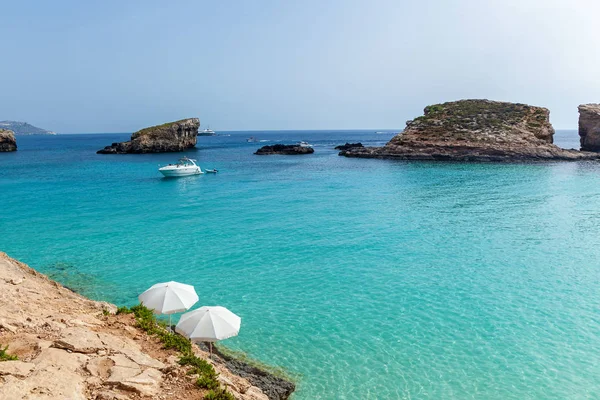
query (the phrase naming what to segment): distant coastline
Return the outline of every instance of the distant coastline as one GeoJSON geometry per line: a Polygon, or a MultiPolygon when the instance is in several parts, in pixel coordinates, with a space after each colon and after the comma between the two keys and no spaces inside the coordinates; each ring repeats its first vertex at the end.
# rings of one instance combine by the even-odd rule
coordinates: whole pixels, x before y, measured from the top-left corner
{"type": "Polygon", "coordinates": [[[42,135],[56,135],[56,132],[36,127],[26,122],[13,121],[9,120],[0,121],[0,129],[5,129],[13,131],[16,136],[42,135]]]}

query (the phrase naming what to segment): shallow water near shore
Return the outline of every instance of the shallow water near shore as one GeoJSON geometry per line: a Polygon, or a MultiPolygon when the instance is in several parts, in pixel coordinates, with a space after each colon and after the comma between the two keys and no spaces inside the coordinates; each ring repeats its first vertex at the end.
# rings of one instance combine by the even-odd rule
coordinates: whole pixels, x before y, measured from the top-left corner
{"type": "MultiPolygon", "coordinates": [[[[284,368],[299,379],[295,399],[474,399],[596,398],[600,392],[600,245],[600,163],[488,164],[406,162],[339,158],[333,146],[348,141],[380,146],[393,135],[362,131],[297,132],[232,132],[230,136],[198,137],[198,149],[185,153],[205,168],[217,168],[218,174],[164,180],[157,171],[158,165],[175,161],[181,154],[129,155],[96,155],[95,150],[129,135],[61,135],[54,137],[18,137],[18,152],[0,155],[0,249],[90,297],[132,306],[138,294],[158,281],[175,280],[195,285],[202,305],[224,305],[242,317],[241,335],[222,344],[264,363],[284,368]],[[251,153],[264,144],[291,143],[302,140],[315,144],[315,154],[303,156],[256,156],[251,153]],[[250,135],[270,142],[245,143],[250,135]]],[[[558,132],[555,142],[566,147],[577,147],[576,132],[558,132]]]]}

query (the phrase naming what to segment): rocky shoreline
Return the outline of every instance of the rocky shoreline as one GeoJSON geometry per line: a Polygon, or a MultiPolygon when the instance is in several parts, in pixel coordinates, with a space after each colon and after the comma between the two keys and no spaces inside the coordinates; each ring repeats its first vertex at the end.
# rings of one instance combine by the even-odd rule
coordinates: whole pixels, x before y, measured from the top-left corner
{"type": "MultiPolygon", "coordinates": [[[[0,399],[50,399],[57,398],[111,400],[136,399],[177,399],[202,398],[208,391],[193,384],[196,377],[188,374],[188,367],[179,364],[179,354],[172,349],[165,349],[162,343],[139,328],[132,314],[115,314],[117,307],[111,304],[86,299],[0,251],[0,344],[2,348],[8,345],[6,353],[19,359],[0,362],[0,399]]],[[[207,352],[194,345],[193,350],[195,355],[211,363],[218,374],[220,385],[228,390],[236,399],[249,400],[286,399],[294,388],[294,384],[238,360],[233,362],[222,355],[210,360],[207,352]]]]}
{"type": "Polygon", "coordinates": [[[343,150],[338,155],[349,157],[412,160],[507,162],[532,161],[562,161],[595,160],[600,159],[600,154],[586,151],[570,150],[563,149],[553,144],[554,129],[549,121],[549,109],[515,103],[500,102],[485,100],[461,100],[459,101],[427,106],[424,110],[424,115],[407,122],[405,130],[393,138],[383,147],[356,147],[343,150]]]}

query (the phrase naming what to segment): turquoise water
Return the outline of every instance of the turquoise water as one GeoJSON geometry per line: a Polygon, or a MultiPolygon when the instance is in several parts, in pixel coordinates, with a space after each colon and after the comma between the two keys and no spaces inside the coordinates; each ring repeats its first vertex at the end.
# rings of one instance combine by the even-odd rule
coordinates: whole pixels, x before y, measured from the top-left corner
{"type": "MultiPolygon", "coordinates": [[[[199,305],[224,305],[242,317],[241,335],[223,343],[265,363],[282,367],[299,380],[295,399],[573,399],[598,398],[600,391],[600,163],[497,164],[414,163],[340,158],[331,147],[347,140],[373,144],[386,142],[392,135],[367,132],[257,132],[199,139],[199,151],[189,152],[203,168],[219,168],[219,174],[169,180],[159,176],[156,164],[172,162],[177,154],[100,156],[93,151],[128,135],[84,135],[19,138],[19,152],[0,155],[0,249],[92,297],[122,304],[133,304],[138,294],[154,283],[171,279],[194,284],[200,296],[199,305]],[[316,145],[315,155],[258,157],[251,154],[260,144],[244,143],[250,134],[272,142],[306,140],[316,145]]],[[[557,139],[568,147],[576,146],[576,132],[562,132],[557,139]]]]}

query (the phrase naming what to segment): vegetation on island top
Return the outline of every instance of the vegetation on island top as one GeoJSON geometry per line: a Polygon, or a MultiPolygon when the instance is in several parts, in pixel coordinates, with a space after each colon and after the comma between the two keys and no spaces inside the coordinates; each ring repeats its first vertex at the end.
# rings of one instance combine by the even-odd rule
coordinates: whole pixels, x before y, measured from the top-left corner
{"type": "Polygon", "coordinates": [[[0,343],[0,361],[13,361],[18,360],[18,357],[14,355],[11,355],[6,352],[8,348],[8,345],[6,345],[3,349],[1,344],[0,343]]]}
{"type": "Polygon", "coordinates": [[[548,110],[544,108],[531,106],[525,104],[480,100],[461,100],[459,101],[430,105],[425,107],[423,115],[407,122],[407,128],[441,134],[451,131],[469,131],[475,129],[485,129],[496,130],[517,125],[524,122],[528,128],[534,130],[542,128],[548,121],[548,110]]]}
{"type": "Polygon", "coordinates": [[[131,138],[133,139],[139,136],[150,133],[154,131],[169,127],[175,124],[182,123],[189,120],[189,118],[185,118],[187,119],[178,120],[178,121],[169,122],[162,124],[141,129],[132,134],[131,138]]]}
{"type": "Polygon", "coordinates": [[[209,390],[204,397],[204,400],[235,400],[234,396],[221,386],[218,378],[219,374],[215,371],[213,366],[205,360],[194,355],[192,347],[191,341],[180,335],[168,331],[165,324],[157,320],[152,310],[151,310],[141,304],[130,308],[124,307],[118,307],[117,314],[127,314],[134,313],[136,320],[136,325],[150,335],[158,337],[163,344],[163,349],[174,349],[180,353],[179,364],[183,366],[189,366],[188,374],[195,374],[199,375],[196,381],[196,385],[200,388],[209,390]]]}

